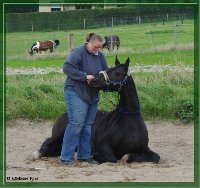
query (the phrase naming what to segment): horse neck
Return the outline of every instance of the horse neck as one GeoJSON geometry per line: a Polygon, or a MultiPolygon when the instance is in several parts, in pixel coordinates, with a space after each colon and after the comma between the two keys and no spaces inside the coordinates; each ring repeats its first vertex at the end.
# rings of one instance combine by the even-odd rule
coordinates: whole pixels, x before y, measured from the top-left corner
{"type": "Polygon", "coordinates": [[[139,112],[140,108],[139,100],[135,84],[133,78],[130,76],[129,76],[125,85],[121,91],[120,92],[120,98],[119,105],[120,107],[123,112],[127,112],[134,113],[139,112]]]}

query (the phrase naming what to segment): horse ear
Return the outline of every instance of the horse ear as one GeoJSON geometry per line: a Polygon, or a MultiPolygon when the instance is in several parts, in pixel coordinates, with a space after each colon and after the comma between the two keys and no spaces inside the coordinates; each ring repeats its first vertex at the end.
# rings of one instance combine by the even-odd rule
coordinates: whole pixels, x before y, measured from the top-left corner
{"type": "Polygon", "coordinates": [[[120,63],[117,56],[116,54],[115,65],[120,65],[120,63]]]}
{"type": "Polygon", "coordinates": [[[128,72],[130,60],[129,57],[128,57],[125,63],[125,71],[128,72]]]}

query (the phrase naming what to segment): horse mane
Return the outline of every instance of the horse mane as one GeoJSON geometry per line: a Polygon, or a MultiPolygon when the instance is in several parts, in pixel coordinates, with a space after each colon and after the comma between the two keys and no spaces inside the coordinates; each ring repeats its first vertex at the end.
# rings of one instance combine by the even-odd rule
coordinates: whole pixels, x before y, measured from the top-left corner
{"type": "Polygon", "coordinates": [[[105,127],[107,128],[104,130],[107,130],[112,124],[113,126],[113,122],[115,122],[119,121],[120,117],[121,117],[121,113],[119,111],[119,107],[117,107],[117,108],[109,112],[107,111],[98,111],[97,114],[97,118],[98,116],[101,117],[101,121],[103,122],[107,122],[107,125],[110,125],[105,127]]]}
{"type": "Polygon", "coordinates": [[[31,47],[31,51],[33,47],[34,46],[38,43],[36,42],[35,41],[31,47]]]}

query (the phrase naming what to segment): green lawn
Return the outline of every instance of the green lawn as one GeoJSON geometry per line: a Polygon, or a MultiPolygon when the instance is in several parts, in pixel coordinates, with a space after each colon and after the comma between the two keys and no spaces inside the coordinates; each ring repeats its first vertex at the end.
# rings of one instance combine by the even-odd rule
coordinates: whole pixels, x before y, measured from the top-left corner
{"type": "MultiPolygon", "coordinates": [[[[191,65],[193,66],[194,60],[194,54],[193,50],[171,50],[169,51],[164,51],[153,53],[133,54],[119,54],[118,56],[121,62],[125,61],[127,57],[129,57],[131,61],[130,66],[132,66],[136,64],[144,65],[153,64],[169,64],[174,65],[182,63],[182,64],[191,65]]],[[[34,61],[34,60],[30,61],[22,60],[11,60],[6,62],[6,67],[18,68],[21,67],[37,67],[41,68],[50,67],[62,67],[65,57],[59,57],[51,56],[53,57],[43,58],[39,58],[34,61]]],[[[114,65],[115,55],[116,54],[109,54],[111,55],[106,55],[106,59],[108,63],[110,66],[114,65]]]]}
{"type": "Polygon", "coordinates": [[[73,32],[74,38],[74,46],[78,46],[84,43],[86,34],[90,32],[95,32],[101,34],[102,36],[114,34],[118,35],[120,37],[121,45],[119,51],[109,52],[105,49],[103,51],[109,63],[111,63],[116,52],[123,61],[128,55],[133,63],[150,64],[162,63],[167,64],[176,64],[178,62],[189,64],[193,64],[193,54],[194,32],[194,20],[184,20],[183,24],[179,21],[167,23],[163,26],[162,23],[151,23],[143,24],[140,26],[136,24],[134,25],[118,26],[113,28],[102,28],[90,30],[59,31],[51,32],[30,32],[8,33],[6,35],[6,66],[10,67],[29,66],[37,66],[41,67],[50,66],[60,66],[67,55],[68,43],[68,34],[73,32]],[[43,40],[55,39],[53,38],[60,39],[60,44],[55,53],[50,55],[48,51],[30,58],[29,52],[33,43],[38,40],[45,41],[43,40]]]}

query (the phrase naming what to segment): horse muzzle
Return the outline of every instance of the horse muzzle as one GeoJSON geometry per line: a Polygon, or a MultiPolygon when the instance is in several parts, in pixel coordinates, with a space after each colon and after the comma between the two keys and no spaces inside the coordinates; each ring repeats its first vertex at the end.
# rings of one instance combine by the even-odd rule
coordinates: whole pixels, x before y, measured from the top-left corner
{"type": "Polygon", "coordinates": [[[99,77],[95,77],[97,78],[93,78],[89,83],[90,86],[98,89],[103,89],[101,88],[105,87],[105,80],[100,79],[99,77]]]}

